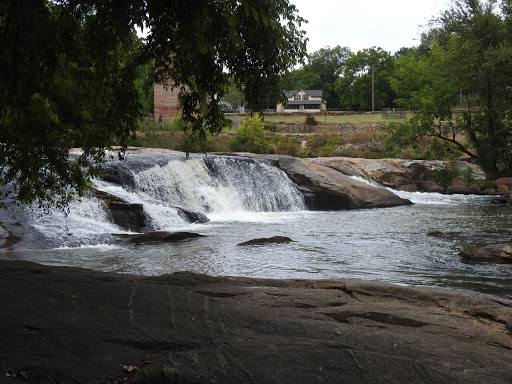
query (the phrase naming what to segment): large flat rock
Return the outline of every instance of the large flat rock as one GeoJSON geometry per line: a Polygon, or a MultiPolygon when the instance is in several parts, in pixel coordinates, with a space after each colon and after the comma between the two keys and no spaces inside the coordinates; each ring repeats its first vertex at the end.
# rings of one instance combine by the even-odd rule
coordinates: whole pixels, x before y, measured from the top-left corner
{"type": "Polygon", "coordinates": [[[409,288],[375,282],[352,280],[273,280],[208,276],[184,273],[154,277],[141,277],[97,272],[74,268],[58,268],[17,261],[0,261],[0,369],[0,383],[14,383],[18,380],[33,382],[86,383],[113,382],[159,383],[512,383],[512,302],[498,297],[422,288],[409,288]]]}
{"type": "Polygon", "coordinates": [[[382,187],[377,187],[350,177],[361,175],[356,172],[352,172],[342,167],[335,167],[330,163],[324,163],[316,159],[302,159],[289,156],[271,155],[257,155],[245,153],[239,153],[238,155],[265,160],[269,161],[287,173],[291,180],[298,185],[304,196],[308,208],[312,210],[336,210],[370,208],[382,208],[399,206],[412,204],[409,200],[401,198],[389,190],[382,187]]]}

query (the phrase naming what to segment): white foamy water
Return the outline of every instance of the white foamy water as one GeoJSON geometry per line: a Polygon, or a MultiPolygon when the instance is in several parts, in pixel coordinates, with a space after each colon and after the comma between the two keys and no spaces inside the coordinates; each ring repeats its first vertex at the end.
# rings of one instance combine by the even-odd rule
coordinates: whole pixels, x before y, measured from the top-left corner
{"type": "Polygon", "coordinates": [[[241,161],[237,159],[227,158],[208,158],[206,159],[193,159],[186,161],[174,160],[163,166],[156,166],[137,174],[136,179],[137,187],[146,194],[158,200],[168,202],[204,213],[217,213],[251,211],[255,212],[301,210],[305,209],[303,198],[297,188],[282,171],[265,163],[241,161]]]}
{"type": "Polygon", "coordinates": [[[34,229],[42,234],[44,238],[44,244],[40,245],[52,248],[67,247],[79,247],[83,245],[91,245],[106,244],[110,242],[111,238],[110,234],[119,232],[122,230],[109,220],[105,204],[96,198],[85,197],[80,200],[70,204],[68,213],[55,209],[51,210],[49,214],[42,214],[36,211],[30,215],[30,224],[34,229]]]}
{"type": "Polygon", "coordinates": [[[369,180],[359,176],[350,176],[350,178],[367,184],[379,188],[387,189],[401,198],[409,200],[414,204],[431,205],[446,205],[475,201],[475,202],[488,200],[488,197],[484,196],[470,195],[463,195],[459,194],[449,195],[437,193],[417,192],[413,192],[401,191],[383,186],[371,180],[369,180]]]}

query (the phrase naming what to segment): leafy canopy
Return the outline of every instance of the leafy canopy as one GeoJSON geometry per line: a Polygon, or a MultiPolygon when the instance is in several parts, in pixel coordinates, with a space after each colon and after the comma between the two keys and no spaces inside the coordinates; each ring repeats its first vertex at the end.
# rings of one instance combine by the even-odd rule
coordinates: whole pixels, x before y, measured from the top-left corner
{"type": "Polygon", "coordinates": [[[278,78],[305,55],[305,32],[300,29],[303,20],[289,0],[174,0],[170,1],[150,0],[8,0],[0,2],[0,122],[0,202],[13,198],[21,204],[35,203],[44,207],[55,205],[65,208],[74,195],[82,195],[87,188],[89,176],[95,173],[95,165],[104,159],[106,149],[116,144],[123,148],[145,110],[142,83],[146,74],[154,70],[155,81],[179,88],[184,121],[190,129],[204,136],[204,131],[219,132],[224,122],[218,104],[230,77],[238,88],[244,88],[247,105],[260,106],[268,91],[274,87],[278,78]],[[72,161],[68,161],[68,149],[79,145],[84,152],[72,161]],[[134,25],[141,26],[150,33],[144,40],[137,38],[134,25]]]}
{"type": "Polygon", "coordinates": [[[372,92],[374,91],[375,108],[379,109],[392,106],[395,95],[390,86],[388,79],[392,74],[394,70],[395,58],[388,52],[376,47],[368,48],[351,55],[346,61],[345,65],[334,85],[334,89],[340,100],[341,105],[350,110],[372,110],[372,92]],[[373,75],[374,88],[372,91],[372,71],[373,75]]]}
{"type": "Polygon", "coordinates": [[[353,54],[348,47],[343,47],[337,46],[333,48],[325,47],[307,56],[307,63],[300,68],[290,72],[282,82],[281,89],[321,89],[323,92],[323,96],[326,101],[329,108],[340,108],[339,98],[337,97],[334,89],[334,85],[345,65],[346,60],[353,54]]]}
{"type": "Polygon", "coordinates": [[[398,93],[400,105],[416,110],[414,118],[407,124],[393,126],[394,137],[397,141],[407,136],[412,140],[425,136],[436,137],[452,144],[458,149],[475,158],[490,176],[496,175],[500,164],[512,167],[512,75],[512,17],[510,2],[504,1],[456,0],[450,9],[441,14],[430,31],[423,36],[420,47],[399,58],[397,62],[398,69],[392,82],[393,89],[398,93]]]}

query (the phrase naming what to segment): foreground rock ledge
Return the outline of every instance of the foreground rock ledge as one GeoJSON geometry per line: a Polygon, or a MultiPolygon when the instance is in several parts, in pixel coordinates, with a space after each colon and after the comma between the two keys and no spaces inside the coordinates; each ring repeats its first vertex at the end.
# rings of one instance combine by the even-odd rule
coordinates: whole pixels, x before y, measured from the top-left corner
{"type": "Polygon", "coordinates": [[[48,267],[20,261],[0,261],[0,294],[3,300],[0,315],[0,382],[10,383],[27,378],[32,382],[89,383],[109,382],[164,383],[474,383],[512,383],[512,302],[498,297],[461,294],[446,290],[410,288],[374,282],[351,280],[273,280],[221,277],[216,278],[190,273],[180,273],[155,277],[138,277],[71,268],[48,267]]]}

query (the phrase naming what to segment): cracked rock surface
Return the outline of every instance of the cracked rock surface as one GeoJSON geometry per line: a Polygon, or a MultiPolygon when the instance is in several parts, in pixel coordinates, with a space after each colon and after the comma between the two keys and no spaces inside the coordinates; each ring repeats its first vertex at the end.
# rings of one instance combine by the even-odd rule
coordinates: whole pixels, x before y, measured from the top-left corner
{"type": "Polygon", "coordinates": [[[153,277],[140,277],[72,268],[52,267],[26,262],[2,260],[0,264],[0,382],[69,383],[409,383],[512,383],[512,301],[498,297],[424,288],[414,288],[361,280],[275,280],[206,276],[186,272],[153,277]]]}

